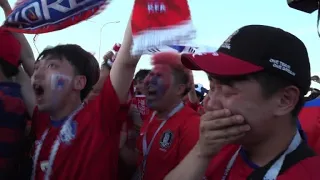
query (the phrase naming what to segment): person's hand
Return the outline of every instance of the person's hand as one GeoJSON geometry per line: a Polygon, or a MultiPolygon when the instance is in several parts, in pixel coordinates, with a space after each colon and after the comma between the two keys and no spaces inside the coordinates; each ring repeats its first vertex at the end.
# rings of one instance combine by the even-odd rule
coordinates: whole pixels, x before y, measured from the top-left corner
{"type": "Polygon", "coordinates": [[[199,146],[200,155],[206,157],[210,158],[220,151],[224,145],[229,144],[242,137],[250,130],[250,125],[246,124],[244,118],[240,115],[232,115],[230,111],[231,110],[224,109],[211,111],[206,112],[201,118],[200,127],[200,136],[198,144],[199,146]]]}
{"type": "Polygon", "coordinates": [[[108,51],[103,57],[104,61],[108,61],[110,59],[111,60],[113,58],[114,54],[112,51],[108,51]]]}
{"type": "Polygon", "coordinates": [[[202,102],[203,106],[204,112],[209,111],[208,108],[209,110],[208,106],[208,103],[210,99],[210,97],[208,93],[204,98],[202,102]]]}
{"type": "Polygon", "coordinates": [[[197,112],[201,115],[205,114],[205,109],[203,107],[199,107],[197,110],[197,112]]]}

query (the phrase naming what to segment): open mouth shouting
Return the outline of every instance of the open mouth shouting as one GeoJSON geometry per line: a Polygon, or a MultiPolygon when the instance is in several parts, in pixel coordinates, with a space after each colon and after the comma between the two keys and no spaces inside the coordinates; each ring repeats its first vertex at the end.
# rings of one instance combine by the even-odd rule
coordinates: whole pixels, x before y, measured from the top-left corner
{"type": "Polygon", "coordinates": [[[158,89],[157,91],[156,87],[148,85],[150,86],[147,87],[146,98],[148,100],[156,100],[158,97],[158,89]]]}
{"type": "Polygon", "coordinates": [[[35,94],[37,103],[40,104],[44,99],[44,89],[42,85],[37,83],[34,83],[33,85],[33,89],[35,94]]]}

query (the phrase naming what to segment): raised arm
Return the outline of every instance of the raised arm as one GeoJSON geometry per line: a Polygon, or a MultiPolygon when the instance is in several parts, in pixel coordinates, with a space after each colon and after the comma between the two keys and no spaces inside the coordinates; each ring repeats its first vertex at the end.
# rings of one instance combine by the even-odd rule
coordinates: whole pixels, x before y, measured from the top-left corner
{"type": "MultiPolygon", "coordinates": [[[[34,55],[32,49],[29,44],[27,40],[23,34],[19,33],[13,33],[13,34],[19,41],[21,45],[21,60],[25,71],[30,77],[33,73],[34,67],[34,62],[35,60],[34,55]]],[[[6,17],[12,12],[12,9],[8,1],[6,0],[0,0],[0,5],[2,8],[5,14],[5,18],[6,17]]]]}
{"type": "MultiPolygon", "coordinates": [[[[35,98],[34,93],[31,86],[30,76],[31,76],[33,72],[35,59],[31,48],[28,42],[23,34],[15,33],[13,33],[14,35],[19,41],[21,45],[21,58],[23,66],[23,68],[19,67],[19,72],[16,78],[16,79],[21,86],[22,96],[23,94],[24,102],[27,107],[29,115],[32,116],[35,105],[35,98]]],[[[12,9],[10,5],[7,0],[0,0],[0,5],[4,12],[6,17],[11,13],[12,9]]]]}
{"type": "Polygon", "coordinates": [[[31,117],[33,116],[33,112],[36,104],[35,96],[34,92],[32,88],[31,81],[30,77],[29,77],[22,67],[20,67],[19,70],[19,72],[16,78],[17,82],[21,85],[21,91],[23,98],[25,104],[27,108],[29,116],[31,117]]]}
{"type": "Polygon", "coordinates": [[[116,92],[121,103],[123,103],[127,102],[128,98],[128,91],[131,85],[131,84],[137,64],[140,58],[141,57],[132,57],[130,52],[132,44],[132,40],[131,25],[130,20],[129,20],[121,47],[118,53],[115,61],[112,66],[111,72],[110,73],[110,77],[112,85],[116,92]]]}
{"type": "Polygon", "coordinates": [[[100,72],[100,76],[98,81],[94,86],[89,94],[84,101],[87,102],[88,102],[93,99],[98,95],[99,95],[104,85],[106,80],[108,77],[110,73],[111,67],[107,65],[106,61],[110,58],[112,58],[114,55],[112,51],[108,51],[104,57],[104,60],[101,67],[100,72]]]}

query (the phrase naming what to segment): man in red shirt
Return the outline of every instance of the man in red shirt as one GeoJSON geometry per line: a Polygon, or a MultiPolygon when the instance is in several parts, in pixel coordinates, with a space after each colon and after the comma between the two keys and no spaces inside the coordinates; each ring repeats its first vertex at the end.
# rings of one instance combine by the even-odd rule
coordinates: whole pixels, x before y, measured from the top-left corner
{"type": "Polygon", "coordinates": [[[304,107],[301,111],[299,115],[299,121],[304,132],[305,132],[309,146],[318,154],[320,153],[320,125],[319,121],[320,119],[320,99],[318,98],[317,98],[312,100],[305,103],[304,107]]]}
{"type": "Polygon", "coordinates": [[[188,106],[183,105],[182,99],[190,89],[190,85],[188,73],[181,63],[179,54],[168,52],[164,52],[153,55],[152,60],[153,68],[149,74],[145,79],[146,97],[147,105],[153,112],[144,120],[141,128],[140,135],[137,140],[138,160],[132,162],[138,162],[138,171],[134,178],[148,180],[162,180],[185,156],[193,147],[198,140],[199,132],[199,122],[200,118],[198,114],[188,106]]]}
{"type": "Polygon", "coordinates": [[[191,87],[189,92],[183,99],[184,103],[195,111],[200,113],[202,108],[202,105],[200,103],[200,99],[197,92],[195,87],[194,82],[193,74],[191,70],[189,70],[188,73],[189,73],[190,81],[190,87],[191,87]]]}
{"type": "Polygon", "coordinates": [[[131,115],[135,125],[137,125],[137,127],[139,130],[142,124],[142,121],[148,118],[150,111],[146,103],[146,99],[144,85],[144,80],[150,72],[150,70],[146,69],[142,69],[137,72],[133,81],[134,81],[134,88],[135,96],[132,98],[131,103],[131,115]]]}
{"type": "Polygon", "coordinates": [[[148,69],[140,69],[135,75],[134,80],[135,90],[135,94],[138,95],[142,95],[146,94],[144,92],[144,80],[146,76],[150,73],[150,70],[148,69]]]}
{"type": "Polygon", "coordinates": [[[23,172],[21,168],[25,160],[28,160],[26,144],[27,137],[25,135],[27,119],[27,110],[22,97],[20,85],[11,80],[18,74],[18,70],[20,57],[20,44],[11,33],[0,27],[0,118],[0,180],[14,180],[22,178],[23,172]]]}
{"type": "Polygon", "coordinates": [[[303,108],[299,114],[299,118],[298,122],[300,125],[300,127],[305,133],[307,141],[310,147],[318,154],[320,153],[320,129],[320,98],[319,100],[320,91],[317,87],[319,82],[319,77],[315,75],[315,76],[310,77],[313,82],[311,82],[311,86],[307,97],[304,98],[306,102],[303,108]]]}
{"type": "MultiPolygon", "coordinates": [[[[83,101],[99,78],[99,66],[97,61],[91,53],[87,52],[77,45],[59,45],[55,47],[44,50],[40,55],[35,64],[34,72],[32,76],[32,83],[33,93],[26,76],[23,82],[24,98],[28,105],[28,109],[33,118],[33,129],[36,135],[36,139],[33,165],[32,178],[38,180],[43,179],[47,180],[52,179],[63,180],[70,179],[85,180],[89,179],[106,180],[106,179],[113,180],[117,178],[117,170],[119,150],[120,132],[123,118],[120,118],[122,113],[127,113],[128,108],[126,105],[128,98],[128,92],[134,73],[138,58],[131,58],[130,51],[132,42],[131,28],[129,24],[125,34],[123,45],[111,70],[111,71],[102,88],[99,95],[87,103],[83,103],[83,101]],[[125,104],[124,108],[121,104],[125,104]]],[[[24,64],[27,64],[26,59],[23,59],[24,64]]]]}
{"type": "Polygon", "coordinates": [[[184,101],[186,105],[190,106],[190,107],[201,115],[204,113],[203,100],[205,96],[203,95],[208,92],[207,91],[205,88],[203,88],[201,84],[196,84],[194,89],[191,89],[187,96],[185,96],[185,100],[184,101]],[[202,88],[204,89],[201,89],[202,88]]]}
{"type": "Polygon", "coordinates": [[[202,116],[200,128],[200,137],[199,142],[176,169],[166,176],[166,180],[178,179],[189,180],[202,179],[215,180],[219,179],[240,180],[250,179],[259,180],[263,179],[274,180],[307,180],[320,179],[320,173],[318,169],[320,162],[320,158],[310,149],[300,133],[296,125],[297,116],[304,103],[304,96],[308,91],[310,84],[310,66],[307,51],[302,41],[293,35],[280,29],[272,27],[259,25],[249,25],[241,28],[231,35],[222,45],[217,52],[191,55],[184,55],[182,61],[185,66],[192,69],[204,70],[208,74],[210,82],[210,90],[207,102],[206,113],[202,116]]]}

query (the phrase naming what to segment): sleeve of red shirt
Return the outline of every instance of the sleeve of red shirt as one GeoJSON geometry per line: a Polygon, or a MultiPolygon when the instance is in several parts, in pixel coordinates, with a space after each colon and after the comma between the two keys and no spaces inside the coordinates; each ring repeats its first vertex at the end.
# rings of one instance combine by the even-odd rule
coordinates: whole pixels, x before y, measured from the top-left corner
{"type": "Polygon", "coordinates": [[[306,107],[308,108],[303,108],[299,115],[299,120],[303,131],[305,132],[307,141],[310,147],[318,154],[320,153],[320,109],[317,107],[306,107]]]}
{"type": "Polygon", "coordinates": [[[197,142],[199,138],[199,132],[200,118],[199,114],[193,111],[192,114],[188,113],[189,114],[186,114],[188,118],[186,118],[188,122],[189,123],[184,123],[180,131],[179,153],[179,161],[182,161],[186,155],[187,155],[197,142]]]}

